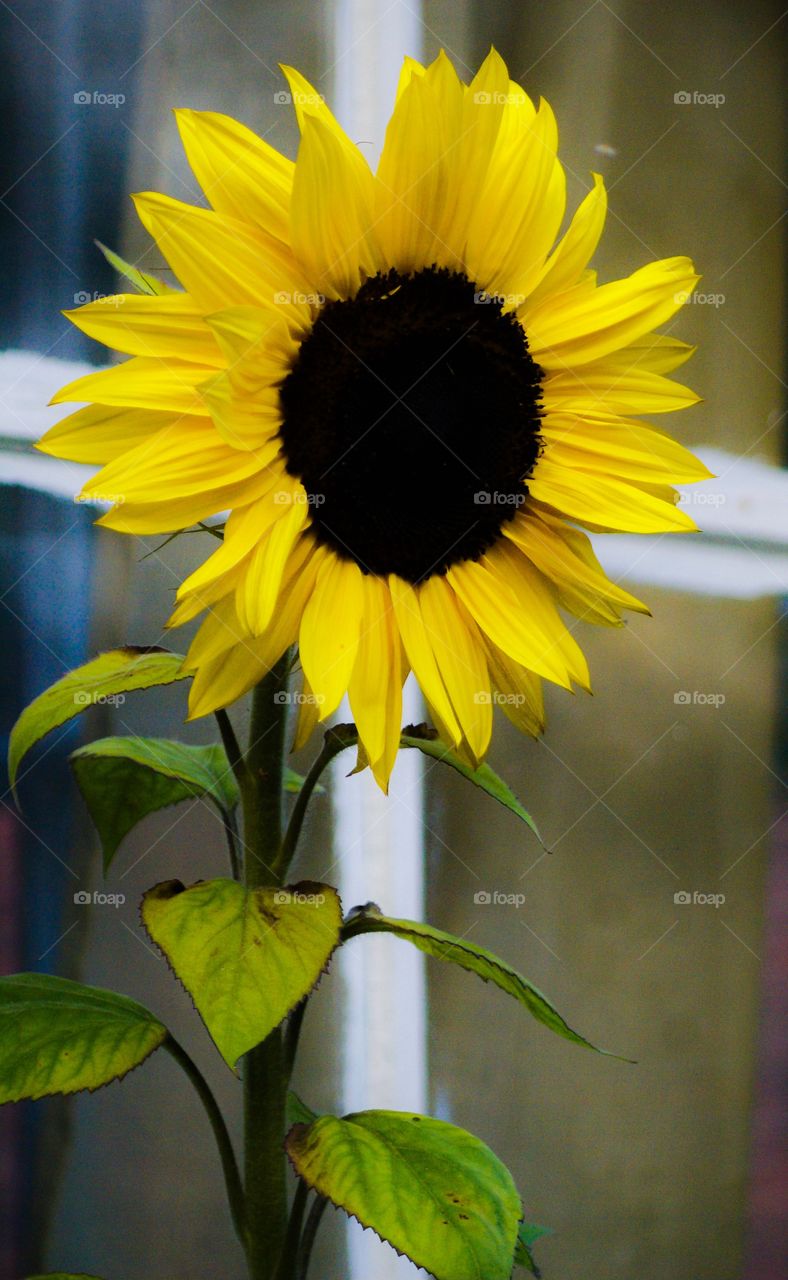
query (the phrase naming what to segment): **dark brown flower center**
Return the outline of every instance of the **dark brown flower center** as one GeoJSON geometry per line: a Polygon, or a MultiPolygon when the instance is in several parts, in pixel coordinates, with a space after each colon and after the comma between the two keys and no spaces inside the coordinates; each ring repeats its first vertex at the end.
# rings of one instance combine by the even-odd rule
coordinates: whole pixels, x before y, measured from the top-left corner
{"type": "Polygon", "coordinates": [[[283,424],[280,432],[289,473],[301,479],[309,497],[312,526],[317,539],[370,574],[396,574],[413,583],[444,572],[456,561],[477,558],[493,544],[527,498],[527,481],[540,451],[541,369],[530,356],[524,330],[512,313],[504,313],[501,300],[481,293],[464,275],[433,267],[405,277],[394,271],[368,279],[353,299],[325,303],[280,390],[283,424]]]}

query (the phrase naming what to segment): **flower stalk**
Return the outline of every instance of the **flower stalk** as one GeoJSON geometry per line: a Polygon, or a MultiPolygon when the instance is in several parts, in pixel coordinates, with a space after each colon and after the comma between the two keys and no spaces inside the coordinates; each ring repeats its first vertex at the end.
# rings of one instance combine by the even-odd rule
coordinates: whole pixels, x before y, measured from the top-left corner
{"type": "MultiPolygon", "coordinates": [[[[282,1029],[278,1028],[245,1056],[243,1067],[245,1182],[248,1252],[250,1280],[274,1280],[287,1233],[287,1202],[286,1161],[283,1147],[288,1076],[282,1029]]],[[[282,789],[286,702],[276,696],[285,689],[290,658],[287,653],[255,689],[242,788],[244,817],[245,885],[250,890],[281,881],[275,869],[282,840],[282,789]]]]}

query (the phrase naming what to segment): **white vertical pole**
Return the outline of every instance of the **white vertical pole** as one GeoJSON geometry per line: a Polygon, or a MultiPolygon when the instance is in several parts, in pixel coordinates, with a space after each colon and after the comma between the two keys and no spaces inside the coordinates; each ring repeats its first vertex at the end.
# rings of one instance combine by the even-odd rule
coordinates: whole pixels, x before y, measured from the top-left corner
{"type": "MultiPolygon", "coordinates": [[[[344,1112],[375,1108],[425,1110],[427,1101],[426,996],[423,955],[392,937],[368,935],[353,941],[340,954],[345,1004],[342,1098],[344,1112]]],[[[420,753],[407,751],[398,756],[388,798],[380,792],[368,771],[347,780],[348,756],[340,756],[334,764],[335,855],[338,860],[340,889],[345,909],[372,900],[387,914],[422,920],[424,893],[423,771],[420,753]]],[[[340,121],[374,167],[377,162],[404,55],[420,58],[423,32],[419,0],[337,0],[335,11],[332,105],[340,121]]],[[[347,1232],[351,1280],[401,1280],[416,1270],[352,1221],[347,1232]]],[[[421,697],[411,678],[405,688],[403,723],[423,719],[421,697]]]]}

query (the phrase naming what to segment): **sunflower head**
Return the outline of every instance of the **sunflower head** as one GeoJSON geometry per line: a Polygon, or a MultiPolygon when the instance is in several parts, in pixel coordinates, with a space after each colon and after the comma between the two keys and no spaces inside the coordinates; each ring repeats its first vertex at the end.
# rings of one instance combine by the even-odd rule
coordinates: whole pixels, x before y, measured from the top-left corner
{"type": "Polygon", "coordinates": [[[688,258],[651,262],[627,277],[600,285],[589,265],[604,226],[607,196],[598,174],[560,238],[567,193],[553,113],[544,100],[534,106],[493,49],[467,86],[443,53],[427,68],[407,58],[376,172],[301,74],[285,67],[302,135],[295,164],[234,120],[209,112],[176,112],[186,152],[209,209],[148,192],[135,198],[139,215],[182,286],[94,302],[67,314],[80,329],[131,358],[66,386],[54,400],[88,402],[49,432],[38,447],[55,455],[102,466],[83,493],[113,503],[99,523],[131,534],[167,533],[228,510],[222,545],[181,585],[171,626],[207,613],[188,653],[192,717],[229,704],[254,686],[290,645],[298,644],[303,675],[297,744],[348,695],[364,751],[379,784],[386,787],[399,745],[403,682],[413,671],[442,737],[472,765],[485,756],[496,702],[528,734],[543,729],[542,679],[589,688],[588,667],[572,633],[578,619],[619,627],[624,609],[648,610],[605,576],[582,529],[656,533],[693,530],[671,487],[710,474],[689,452],[636,417],[693,405],[694,393],[666,377],[691,354],[691,347],[663,331],[698,280],[688,258]]]}

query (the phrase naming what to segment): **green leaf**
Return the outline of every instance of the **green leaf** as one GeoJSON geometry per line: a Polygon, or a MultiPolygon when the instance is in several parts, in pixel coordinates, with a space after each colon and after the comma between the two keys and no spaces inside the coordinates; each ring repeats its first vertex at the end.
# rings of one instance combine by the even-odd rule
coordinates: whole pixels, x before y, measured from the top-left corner
{"type": "MultiPolygon", "coordinates": [[[[286,793],[293,794],[298,794],[302,789],[305,781],[305,777],[286,765],[283,771],[283,788],[286,793]]],[[[325,788],[321,784],[316,784],[313,790],[313,794],[324,794],[325,788]]]]}
{"type": "Polygon", "coordinates": [[[151,295],[160,295],[175,292],[172,288],[164,281],[139,269],[125,260],[98,240],[94,241],[105,258],[116,271],[120,275],[128,279],[140,292],[151,295]]]}
{"type": "Polygon", "coordinates": [[[71,754],[70,760],[76,779],[102,842],[105,872],[109,868],[118,846],[131,829],[147,814],[190,798],[206,796],[223,812],[232,812],[239,800],[238,787],[222,745],[194,746],[166,739],[127,737],[111,737],[94,741],[71,754]]]}
{"type": "Polygon", "coordinates": [[[535,1018],[556,1033],[574,1043],[611,1057],[620,1057],[599,1049],[570,1027],[543,994],[505,961],[486,949],[426,924],[383,916],[374,903],[370,903],[355,914],[351,914],[343,927],[342,940],[346,941],[359,934],[371,932],[387,932],[404,939],[434,958],[452,963],[479,976],[486,982],[491,982],[523,1004],[535,1018]]]}
{"type": "Polygon", "coordinates": [[[286,1105],[286,1121],[288,1128],[298,1123],[309,1124],[317,1119],[317,1114],[291,1089],[287,1094],[286,1105]]]}
{"type": "Polygon", "coordinates": [[[366,1111],[341,1118],[325,1115],[308,1125],[296,1125],[287,1136],[286,1148],[297,1173],[311,1187],[440,1280],[510,1280],[521,1205],[511,1174],[483,1142],[456,1126],[424,1116],[392,1111],[366,1111]]]}
{"type": "Polygon", "coordinates": [[[19,765],[29,750],[49,732],[94,704],[123,702],[123,694],[134,690],[168,684],[190,676],[182,671],[183,656],[158,648],[147,649],[128,646],[121,649],[109,651],[68,673],[30,703],[21,714],[10,733],[8,765],[11,786],[15,786],[19,765]]]}
{"type": "Polygon", "coordinates": [[[232,1069],[242,1055],[262,1041],[315,986],[340,938],[341,906],[336,890],[324,884],[304,882],[284,888],[264,887],[250,891],[233,880],[221,878],[198,883],[187,889],[178,880],[161,883],[143,895],[142,921],[192,998],[221,1054],[232,1069]]]}
{"type": "MultiPolygon", "coordinates": [[[[486,763],[474,769],[458,757],[447,744],[440,740],[435,730],[426,724],[406,726],[400,737],[400,747],[406,749],[417,749],[427,756],[452,768],[502,805],[528,825],[545,849],[544,845],[534,820],[509,787],[486,763]]],[[[351,774],[361,772],[368,767],[368,760],[354,724],[339,724],[329,729],[326,734],[337,746],[337,752],[357,745],[359,757],[351,774]]]]}
{"type": "Polygon", "coordinates": [[[542,845],[541,837],[533,819],[505,782],[485,762],[474,770],[462,760],[425,725],[406,727],[401,737],[401,746],[417,749],[431,758],[448,765],[505,807],[528,825],[542,845]]]}
{"type": "Polygon", "coordinates": [[[147,1009],[123,995],[49,975],[27,973],[0,978],[0,1103],[40,1097],[51,1094],[68,1094],[84,1089],[93,1090],[121,1077],[144,1061],[164,1041],[168,1031],[147,1009]]]}
{"type": "Polygon", "coordinates": [[[521,1222],[518,1227],[518,1235],[514,1258],[514,1264],[525,1268],[539,1280],[541,1272],[534,1260],[531,1247],[535,1241],[544,1236],[551,1234],[551,1229],[543,1227],[533,1223],[521,1222]]]}

